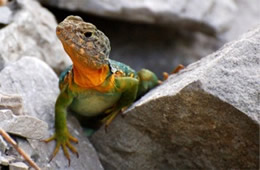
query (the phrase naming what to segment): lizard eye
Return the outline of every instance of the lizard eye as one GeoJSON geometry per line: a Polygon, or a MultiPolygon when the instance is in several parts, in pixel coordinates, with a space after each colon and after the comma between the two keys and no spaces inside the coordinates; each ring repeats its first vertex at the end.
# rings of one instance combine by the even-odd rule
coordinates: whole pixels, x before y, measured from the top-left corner
{"type": "Polygon", "coordinates": [[[85,37],[90,38],[92,36],[92,32],[86,32],[84,33],[85,37]]]}

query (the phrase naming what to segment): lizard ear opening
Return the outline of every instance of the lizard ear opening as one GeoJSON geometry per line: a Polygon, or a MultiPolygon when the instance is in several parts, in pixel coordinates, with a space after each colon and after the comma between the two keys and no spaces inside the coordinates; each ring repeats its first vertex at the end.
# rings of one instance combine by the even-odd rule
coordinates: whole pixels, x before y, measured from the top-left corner
{"type": "Polygon", "coordinates": [[[85,32],[84,34],[86,38],[90,38],[92,36],[92,32],[85,32]]]}

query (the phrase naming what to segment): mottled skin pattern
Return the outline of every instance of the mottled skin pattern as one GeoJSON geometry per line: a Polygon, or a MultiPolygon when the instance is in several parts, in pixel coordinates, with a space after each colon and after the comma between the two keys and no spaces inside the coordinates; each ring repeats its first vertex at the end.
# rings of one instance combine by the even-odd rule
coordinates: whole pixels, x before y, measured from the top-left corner
{"type": "Polygon", "coordinates": [[[53,136],[45,141],[48,142],[56,139],[56,145],[51,159],[56,155],[61,146],[70,164],[68,148],[74,153],[78,155],[76,150],[70,143],[78,140],[71,135],[67,128],[66,122],[67,110],[69,110],[73,113],[90,120],[95,120],[95,123],[105,124],[106,128],[121,110],[129,106],[138,98],[154,87],[158,85],[158,80],[155,74],[148,70],[144,69],[138,72],[137,72],[125,64],[115,61],[109,59],[110,47],[110,43],[108,38],[92,24],[84,22],[79,16],[68,16],[65,20],[58,25],[56,31],[58,37],[62,43],[65,50],[70,57],[73,63],[73,65],[67,69],[61,74],[59,84],[60,92],[55,105],[55,132],[53,136]]]}

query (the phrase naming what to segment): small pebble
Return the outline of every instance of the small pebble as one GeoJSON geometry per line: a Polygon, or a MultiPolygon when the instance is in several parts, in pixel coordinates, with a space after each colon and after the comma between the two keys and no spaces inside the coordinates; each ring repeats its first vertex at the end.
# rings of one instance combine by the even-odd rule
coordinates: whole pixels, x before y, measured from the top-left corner
{"type": "Polygon", "coordinates": [[[11,163],[9,166],[9,170],[28,170],[29,168],[25,163],[21,162],[14,162],[16,163],[11,163]]]}
{"type": "Polygon", "coordinates": [[[5,156],[5,157],[9,162],[10,163],[16,160],[17,159],[13,156],[5,156]]]}
{"type": "Polygon", "coordinates": [[[2,156],[0,156],[0,164],[6,166],[10,165],[9,164],[9,160],[2,156]]]}

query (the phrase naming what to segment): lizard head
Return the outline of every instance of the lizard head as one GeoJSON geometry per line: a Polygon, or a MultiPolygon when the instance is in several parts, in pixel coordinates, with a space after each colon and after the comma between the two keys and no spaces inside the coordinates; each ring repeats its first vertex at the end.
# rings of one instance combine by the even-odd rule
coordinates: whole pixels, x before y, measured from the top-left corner
{"type": "Polygon", "coordinates": [[[91,23],[84,22],[82,18],[78,16],[69,16],[56,27],[56,33],[63,45],[65,50],[73,61],[74,65],[76,64],[82,67],[87,67],[93,69],[99,69],[108,64],[109,60],[108,61],[110,51],[111,49],[109,40],[105,34],[99,30],[91,23]]]}

